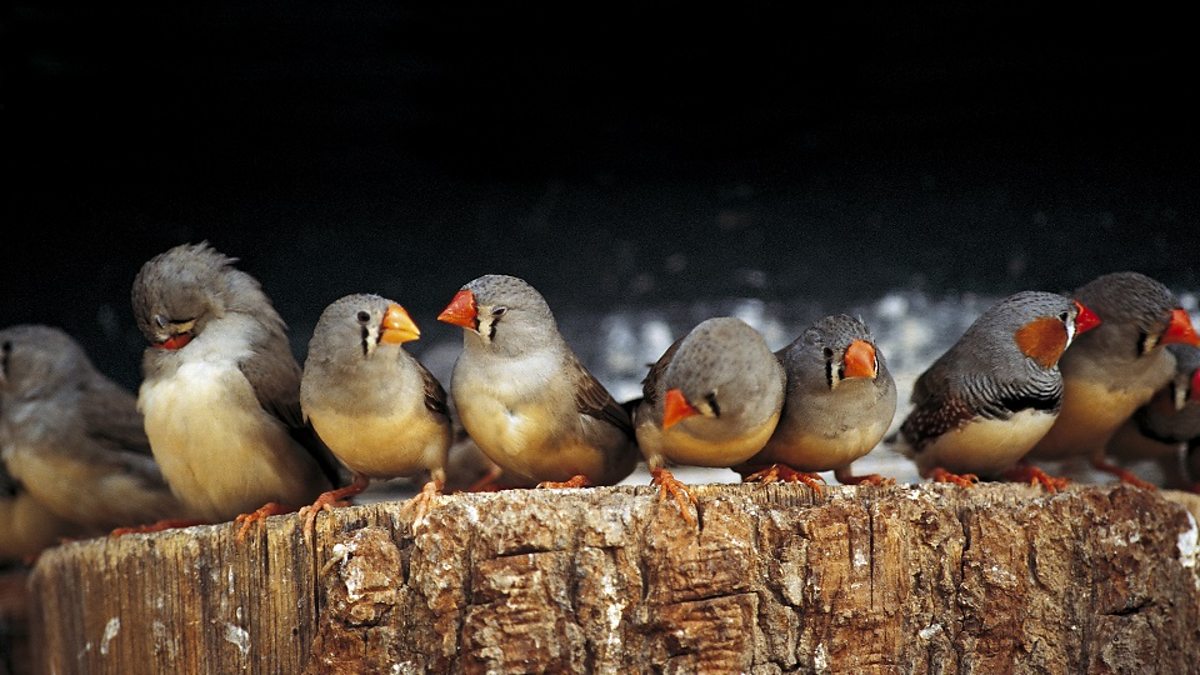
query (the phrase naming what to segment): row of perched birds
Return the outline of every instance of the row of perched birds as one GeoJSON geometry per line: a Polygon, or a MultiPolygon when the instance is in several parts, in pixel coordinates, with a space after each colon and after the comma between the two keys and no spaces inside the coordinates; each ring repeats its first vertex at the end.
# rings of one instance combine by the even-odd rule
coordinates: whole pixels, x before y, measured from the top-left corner
{"type": "MultiPolygon", "coordinates": [[[[734,468],[746,480],[797,480],[821,488],[820,472],[833,471],[839,483],[887,483],[885,476],[853,474],[851,465],[881,443],[897,412],[896,386],[867,326],[849,315],[823,317],[774,354],[758,331],[735,317],[708,318],[672,345],[647,371],[642,397],[619,404],[559,334],[551,308],[531,284],[511,276],[487,275],[462,286],[437,319],[463,328],[463,347],[446,390],[402,344],[420,338],[419,328],[400,304],[374,294],[349,295],[327,306],[315,327],[302,368],[293,357],[283,322],[258,282],[206,243],[178,246],[144,263],[133,284],[131,305],[147,343],[137,399],[97,371],[79,346],[61,329],[25,324],[0,330],[0,559],[31,556],[60,539],[237,520],[242,534],[264,517],[301,508],[307,532],[321,510],[344,504],[376,480],[418,475],[425,485],[406,505],[420,518],[452,479],[451,446],[468,442],[486,457],[492,470],[470,488],[605,485],[620,482],[644,459],[662,499],[672,498],[691,522],[694,497],[669,469],[674,465],[734,468]]],[[[1024,291],[993,304],[914,384],[910,409],[892,442],[915,462],[922,477],[969,486],[980,477],[1031,481],[1053,491],[1065,485],[1029,461],[1080,456],[1130,482],[1145,484],[1108,457],[1161,459],[1166,464],[1187,444],[1192,482],[1200,478],[1200,344],[1188,315],[1164,285],[1139,273],[1123,272],[1100,276],[1071,295],[1024,291]]]]}

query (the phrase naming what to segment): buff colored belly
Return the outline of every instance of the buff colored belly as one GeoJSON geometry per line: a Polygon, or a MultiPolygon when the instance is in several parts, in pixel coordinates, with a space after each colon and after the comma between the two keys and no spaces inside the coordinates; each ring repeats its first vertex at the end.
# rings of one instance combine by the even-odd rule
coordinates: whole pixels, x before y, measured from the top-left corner
{"type": "Polygon", "coordinates": [[[580,433],[569,433],[570,429],[564,430],[554,411],[546,405],[531,403],[509,407],[492,397],[476,397],[468,401],[459,401],[459,410],[463,425],[484,454],[503,469],[535,481],[564,481],[575,475],[584,475],[599,482],[606,473],[605,452],[582,440],[580,433]]]}
{"type": "Polygon", "coordinates": [[[143,384],[139,404],[145,416],[145,425],[154,455],[172,490],[196,517],[222,522],[273,501],[296,507],[310,502],[323,490],[329,488],[308,452],[291,438],[283,424],[260,408],[248,382],[212,368],[196,367],[189,373],[182,367],[178,376],[164,381],[143,384]]]}
{"type": "Polygon", "coordinates": [[[309,418],[317,432],[341,462],[353,471],[374,478],[387,479],[411,475],[444,466],[445,454],[450,442],[450,428],[444,419],[428,414],[414,413],[389,417],[353,417],[326,410],[308,409],[309,418]]]}
{"type": "Polygon", "coordinates": [[[955,473],[975,473],[985,476],[994,475],[1014,466],[1052,426],[1055,419],[1053,415],[1041,411],[1025,410],[1006,420],[979,419],[959,429],[945,433],[932,443],[926,446],[916,457],[918,465],[923,475],[933,468],[938,466],[955,473]]]}
{"type": "Polygon", "coordinates": [[[856,460],[867,454],[878,444],[888,427],[887,423],[878,423],[864,428],[846,430],[834,436],[807,433],[775,434],[761,453],[754,457],[752,462],[756,464],[782,463],[796,470],[810,472],[826,471],[846,467],[856,460]]]}
{"type": "MultiPolygon", "coordinates": [[[[638,431],[639,444],[646,438],[647,444],[657,448],[657,452],[671,462],[683,465],[711,467],[729,467],[741,464],[762,449],[776,428],[780,413],[775,413],[760,425],[734,438],[724,439],[714,441],[703,435],[703,425],[692,424],[693,420],[685,420],[665,432],[652,425],[640,425],[638,431]]],[[[720,420],[694,419],[698,423],[710,425],[720,420]]]]}
{"type": "Polygon", "coordinates": [[[1093,456],[1103,452],[1110,438],[1119,426],[1153,396],[1153,390],[1141,389],[1113,391],[1104,385],[1085,380],[1069,379],[1064,382],[1063,405],[1056,424],[1029,454],[1032,459],[1060,459],[1072,456],[1093,456]]]}

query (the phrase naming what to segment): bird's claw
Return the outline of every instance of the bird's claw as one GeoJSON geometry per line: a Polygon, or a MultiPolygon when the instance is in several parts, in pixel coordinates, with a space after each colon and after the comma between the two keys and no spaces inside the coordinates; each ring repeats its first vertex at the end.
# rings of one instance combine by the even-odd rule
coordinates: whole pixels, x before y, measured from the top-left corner
{"type": "Polygon", "coordinates": [[[774,464],[769,467],[752,473],[744,478],[744,482],[760,482],[765,484],[779,481],[795,483],[802,483],[808,486],[818,493],[822,492],[827,485],[824,480],[818,473],[798,471],[782,464],[774,464]]]}
{"type": "Polygon", "coordinates": [[[1038,467],[1025,464],[1021,464],[1003,473],[1006,479],[1015,482],[1026,482],[1035,487],[1040,486],[1048,492],[1053,493],[1066,489],[1070,482],[1068,478],[1051,476],[1038,467]]]}
{"type": "Polygon", "coordinates": [[[441,495],[443,487],[442,482],[435,480],[431,480],[424,485],[421,491],[401,507],[401,513],[406,515],[412,512],[413,516],[413,529],[417,528],[426,518],[437,499],[441,495]]]}
{"type": "Polygon", "coordinates": [[[254,523],[263,523],[269,516],[285,514],[294,510],[275,502],[269,502],[253,512],[240,514],[235,519],[234,524],[240,526],[235,539],[239,542],[243,542],[254,523]]]}
{"type": "Polygon", "coordinates": [[[592,483],[587,476],[581,474],[577,474],[565,481],[545,481],[538,484],[537,487],[543,489],[561,489],[591,487],[592,483]]]}
{"type": "Polygon", "coordinates": [[[979,481],[978,475],[972,473],[956,474],[939,467],[935,467],[930,473],[930,477],[934,482],[943,483],[950,483],[965,488],[969,488],[979,481]]]}
{"type": "Polygon", "coordinates": [[[689,503],[693,506],[697,505],[697,500],[687,489],[685,485],[677,479],[666,469],[659,468],[651,470],[652,478],[652,484],[660,487],[659,502],[665,501],[669,495],[674,499],[682,516],[689,525],[695,524],[695,520],[691,515],[689,503]]]}

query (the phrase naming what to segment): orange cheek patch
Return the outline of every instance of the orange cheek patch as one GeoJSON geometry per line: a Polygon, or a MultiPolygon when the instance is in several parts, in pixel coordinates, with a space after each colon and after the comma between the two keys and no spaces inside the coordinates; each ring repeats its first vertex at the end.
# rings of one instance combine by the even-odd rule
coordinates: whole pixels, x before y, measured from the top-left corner
{"type": "Polygon", "coordinates": [[[1051,368],[1057,363],[1067,345],[1067,334],[1065,326],[1058,320],[1049,316],[1031,321],[1020,328],[1015,335],[1015,340],[1022,353],[1038,362],[1043,368],[1051,368]]]}

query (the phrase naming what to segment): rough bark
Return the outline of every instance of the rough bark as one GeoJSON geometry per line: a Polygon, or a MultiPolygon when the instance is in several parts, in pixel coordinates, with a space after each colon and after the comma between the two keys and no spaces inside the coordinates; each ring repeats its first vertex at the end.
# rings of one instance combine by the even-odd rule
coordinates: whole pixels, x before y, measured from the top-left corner
{"type": "Polygon", "coordinates": [[[109,672],[400,673],[411,672],[929,672],[940,673],[1199,671],[1200,609],[1196,520],[1165,496],[1187,501],[1180,493],[1151,493],[1127,487],[1081,487],[1053,496],[1015,485],[832,488],[817,498],[805,486],[698,486],[699,521],[691,526],[650,487],[512,491],[445,497],[416,532],[396,502],[341,509],[321,517],[313,543],[304,542],[295,517],[272,518],[262,533],[238,544],[229,525],[67,544],[42,556],[32,576],[34,633],[43,672],[109,672]]]}

